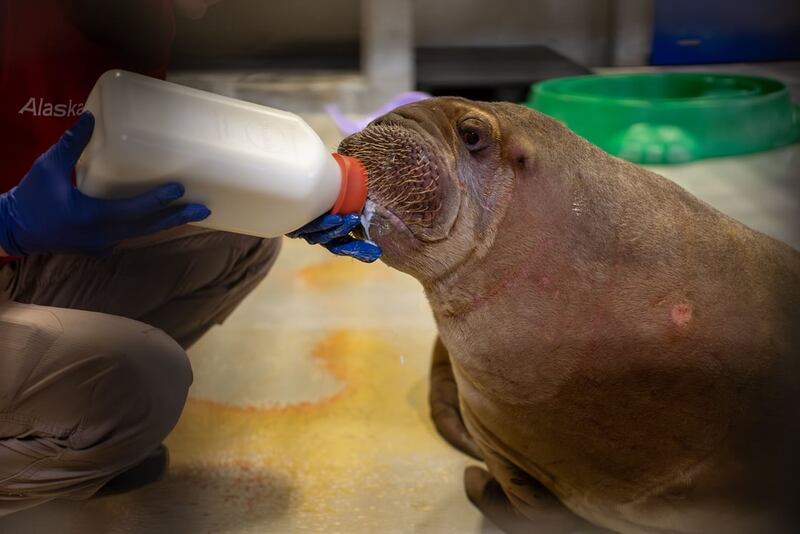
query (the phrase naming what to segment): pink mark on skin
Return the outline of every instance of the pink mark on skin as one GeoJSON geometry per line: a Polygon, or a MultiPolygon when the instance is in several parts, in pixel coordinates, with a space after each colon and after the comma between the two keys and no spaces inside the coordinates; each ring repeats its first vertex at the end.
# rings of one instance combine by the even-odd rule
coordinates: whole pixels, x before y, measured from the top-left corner
{"type": "Polygon", "coordinates": [[[679,327],[684,327],[691,321],[693,310],[692,304],[683,303],[673,305],[671,312],[671,318],[674,324],[675,324],[679,327]]]}

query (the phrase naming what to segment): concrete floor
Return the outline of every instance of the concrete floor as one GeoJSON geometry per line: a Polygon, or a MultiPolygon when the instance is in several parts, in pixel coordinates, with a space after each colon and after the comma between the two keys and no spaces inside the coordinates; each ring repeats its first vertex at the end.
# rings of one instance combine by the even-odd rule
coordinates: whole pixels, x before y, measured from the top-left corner
{"type": "MultiPolygon", "coordinates": [[[[285,247],[270,276],[223,325],[210,331],[190,353],[196,377],[184,415],[167,442],[173,456],[169,475],[161,482],[124,496],[93,500],[82,504],[58,502],[12,517],[0,526],[0,533],[166,533],[405,532],[441,533],[494,532],[465,498],[460,475],[471,461],[445,444],[436,434],[427,415],[427,369],[435,328],[420,286],[412,279],[379,264],[367,265],[331,256],[321,249],[285,239],[285,247]]],[[[711,160],[656,169],[723,211],[760,230],[800,248],[798,176],[800,144],[778,150],[739,158],[711,160]]],[[[311,111],[305,115],[332,148],[338,143],[338,135],[327,117],[311,111]]]]}

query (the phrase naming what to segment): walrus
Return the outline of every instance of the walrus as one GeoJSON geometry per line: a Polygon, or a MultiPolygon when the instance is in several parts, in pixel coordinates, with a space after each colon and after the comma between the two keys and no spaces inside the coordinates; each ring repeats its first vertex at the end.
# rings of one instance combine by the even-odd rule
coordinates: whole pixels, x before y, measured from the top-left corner
{"type": "Polygon", "coordinates": [[[365,235],[383,248],[385,263],[418,279],[433,309],[438,331],[431,371],[430,409],[436,428],[452,445],[484,461],[489,472],[474,465],[465,471],[466,495],[484,514],[508,532],[567,532],[594,527],[622,532],[775,532],[796,530],[800,465],[800,361],[798,357],[800,253],[787,245],[751,229],[711,207],[666,178],[603,152],[550,117],[515,104],[474,102],[458,98],[436,98],[398,108],[342,142],[338,151],[361,159],[369,175],[369,200],[364,219],[365,235]]]}

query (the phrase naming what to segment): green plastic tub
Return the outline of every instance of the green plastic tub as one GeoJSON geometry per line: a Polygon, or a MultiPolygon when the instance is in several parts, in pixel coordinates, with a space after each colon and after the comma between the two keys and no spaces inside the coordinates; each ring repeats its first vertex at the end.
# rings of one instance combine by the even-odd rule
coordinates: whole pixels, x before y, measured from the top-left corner
{"type": "Polygon", "coordinates": [[[527,105],[562,121],[575,132],[612,154],[637,163],[656,164],[680,163],[703,158],[738,155],[777,148],[800,140],[800,108],[792,104],[789,92],[784,84],[775,80],[751,76],[687,73],[644,73],[617,75],[595,75],[553,79],[533,85],[527,105]]]}

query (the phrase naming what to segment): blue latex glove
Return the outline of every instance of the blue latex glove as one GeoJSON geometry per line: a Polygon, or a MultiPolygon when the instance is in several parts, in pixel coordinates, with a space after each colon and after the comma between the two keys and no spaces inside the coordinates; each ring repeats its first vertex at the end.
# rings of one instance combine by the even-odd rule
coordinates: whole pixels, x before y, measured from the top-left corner
{"type": "Polygon", "coordinates": [[[335,255],[349,256],[366,263],[375,262],[382,254],[380,247],[372,243],[350,237],[350,232],[360,225],[360,219],[358,214],[339,215],[328,213],[316,219],[302,228],[286,235],[292,238],[302,238],[311,244],[321,244],[335,255]]]}
{"type": "Polygon", "coordinates": [[[38,158],[22,181],[12,190],[0,196],[0,246],[11,256],[23,256],[35,253],[76,252],[95,254],[109,250],[121,240],[146,235],[207,217],[211,213],[205,206],[196,204],[169,205],[184,194],[184,187],[176,183],[169,183],[138,196],[124,199],[96,199],[82,194],[71,182],[72,171],[93,132],[94,118],[90,113],[84,113],[59,141],[38,158]]]}

